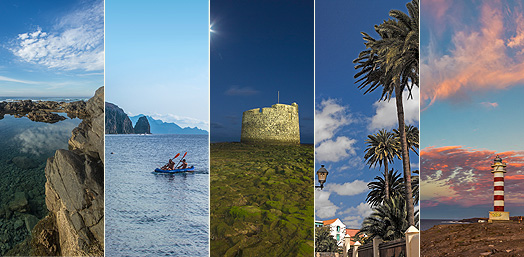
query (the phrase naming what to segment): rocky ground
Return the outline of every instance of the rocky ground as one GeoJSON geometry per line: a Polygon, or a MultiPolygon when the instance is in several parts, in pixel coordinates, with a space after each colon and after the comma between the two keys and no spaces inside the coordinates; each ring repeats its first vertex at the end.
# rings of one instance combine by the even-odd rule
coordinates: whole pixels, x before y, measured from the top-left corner
{"type": "Polygon", "coordinates": [[[259,146],[237,143],[213,143],[211,147],[211,172],[210,177],[211,193],[211,256],[309,256],[313,254],[314,242],[313,219],[314,211],[314,191],[313,182],[314,176],[313,151],[313,145],[287,146],[259,146]]]}
{"type": "Polygon", "coordinates": [[[452,256],[456,257],[465,256],[524,256],[524,223],[519,223],[515,221],[509,222],[483,223],[461,224],[438,225],[421,232],[421,257],[447,256],[452,256]]]}

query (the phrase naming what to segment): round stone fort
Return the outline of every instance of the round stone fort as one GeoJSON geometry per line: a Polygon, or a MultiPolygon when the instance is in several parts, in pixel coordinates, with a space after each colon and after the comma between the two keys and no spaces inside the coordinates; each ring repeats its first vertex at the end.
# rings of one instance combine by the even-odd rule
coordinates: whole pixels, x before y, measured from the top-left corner
{"type": "Polygon", "coordinates": [[[242,120],[241,143],[258,144],[289,145],[296,145],[300,144],[299,120],[298,111],[298,105],[294,103],[290,105],[282,104],[275,104],[270,107],[252,109],[244,112],[242,120]]]}

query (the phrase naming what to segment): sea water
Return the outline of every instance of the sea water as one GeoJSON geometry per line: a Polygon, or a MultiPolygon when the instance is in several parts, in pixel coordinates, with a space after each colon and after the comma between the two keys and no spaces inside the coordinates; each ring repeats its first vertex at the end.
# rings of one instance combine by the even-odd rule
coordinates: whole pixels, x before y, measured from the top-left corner
{"type": "Polygon", "coordinates": [[[437,225],[462,224],[468,224],[471,222],[460,222],[459,220],[445,219],[421,219],[420,221],[421,227],[421,231],[427,230],[437,225]]]}
{"type": "Polygon", "coordinates": [[[43,218],[47,213],[45,202],[45,190],[44,186],[46,181],[44,171],[47,158],[52,157],[57,149],[68,149],[68,140],[71,136],[71,131],[82,121],[78,119],[68,119],[52,124],[32,121],[25,117],[16,118],[10,115],[6,115],[0,121],[0,255],[4,255],[7,251],[27,238],[31,234],[25,224],[26,215],[32,215],[39,219],[43,218]],[[13,201],[16,193],[21,194],[22,191],[28,202],[27,210],[11,211],[8,204],[13,201]]]}
{"type": "Polygon", "coordinates": [[[106,155],[105,162],[106,186],[105,247],[107,256],[208,256],[209,239],[209,178],[208,135],[106,135],[106,155]],[[195,166],[195,172],[175,174],[153,174],[154,169],[162,166],[177,154],[182,153],[176,160],[176,164],[185,151],[188,164],[195,166]]]}

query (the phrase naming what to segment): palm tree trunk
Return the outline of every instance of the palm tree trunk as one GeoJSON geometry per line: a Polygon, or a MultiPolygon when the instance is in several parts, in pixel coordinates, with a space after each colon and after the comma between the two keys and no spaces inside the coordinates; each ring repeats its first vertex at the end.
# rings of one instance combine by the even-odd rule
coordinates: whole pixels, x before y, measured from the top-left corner
{"type": "Polygon", "coordinates": [[[390,199],[389,185],[388,176],[388,163],[386,160],[384,163],[385,170],[384,174],[385,188],[385,199],[390,199]]]}
{"type": "Polygon", "coordinates": [[[402,99],[402,90],[400,86],[395,86],[395,92],[397,112],[401,144],[401,148],[404,174],[405,195],[407,207],[408,222],[409,226],[415,225],[414,218],[414,208],[413,195],[411,183],[411,171],[410,167],[409,154],[405,129],[404,116],[403,104],[402,99]]]}

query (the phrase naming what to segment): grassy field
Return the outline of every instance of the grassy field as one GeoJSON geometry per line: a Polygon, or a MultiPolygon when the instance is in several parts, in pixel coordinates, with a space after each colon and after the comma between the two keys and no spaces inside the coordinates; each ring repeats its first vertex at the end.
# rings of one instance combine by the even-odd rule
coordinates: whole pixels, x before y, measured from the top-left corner
{"type": "Polygon", "coordinates": [[[312,256],[314,249],[314,182],[313,145],[287,146],[271,146],[249,145],[238,143],[213,143],[211,147],[211,203],[210,207],[211,225],[211,256],[312,256]]]}

